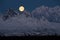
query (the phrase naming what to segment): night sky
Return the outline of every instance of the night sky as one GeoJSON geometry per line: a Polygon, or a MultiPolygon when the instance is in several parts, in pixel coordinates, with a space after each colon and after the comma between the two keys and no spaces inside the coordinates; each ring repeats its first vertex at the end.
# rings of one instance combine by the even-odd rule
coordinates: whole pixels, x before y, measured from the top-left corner
{"type": "Polygon", "coordinates": [[[12,36],[10,35],[15,36],[13,35],[17,36],[16,35],[18,36],[22,34],[22,36],[26,34],[27,34],[28,37],[29,33],[31,35],[35,35],[35,34],[44,36],[42,35],[58,35],[56,36],[60,35],[60,0],[0,0],[0,35],[12,36]],[[25,11],[23,10],[24,11],[20,11],[23,9],[19,10],[21,7],[22,4],[24,9],[25,6],[25,11]],[[9,10],[8,11],[9,8],[13,8],[9,10]]]}
{"type": "Polygon", "coordinates": [[[0,0],[0,12],[2,12],[9,8],[17,9],[18,11],[19,6],[22,5],[24,6],[26,10],[31,11],[38,7],[42,5],[49,6],[50,7],[60,5],[60,0],[0,0]]]}

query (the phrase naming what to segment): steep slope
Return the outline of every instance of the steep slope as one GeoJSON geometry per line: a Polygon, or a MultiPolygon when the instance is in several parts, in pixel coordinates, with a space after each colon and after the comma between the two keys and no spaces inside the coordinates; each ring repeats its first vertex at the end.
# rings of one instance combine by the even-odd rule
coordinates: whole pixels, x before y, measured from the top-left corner
{"type": "Polygon", "coordinates": [[[34,18],[41,19],[43,15],[49,22],[53,22],[60,23],[60,6],[52,7],[54,8],[44,6],[40,6],[42,7],[39,7],[32,11],[32,15],[34,18]]]}
{"type": "MultiPolygon", "coordinates": [[[[24,36],[24,35],[54,35],[57,34],[57,35],[60,35],[60,22],[59,22],[60,20],[58,21],[58,20],[56,20],[56,17],[57,19],[60,19],[59,17],[60,17],[59,13],[60,14],[60,9],[59,9],[60,7],[54,7],[55,8],[45,7],[45,6],[41,6],[41,7],[37,8],[36,9],[32,11],[32,13],[28,12],[26,10],[24,12],[18,12],[18,11],[15,11],[14,10],[12,11],[12,8],[11,11],[10,11],[6,15],[8,15],[8,18],[6,19],[6,21],[3,21],[4,19],[3,20],[0,18],[0,32],[2,32],[4,35],[9,36],[9,35],[18,35],[18,36],[22,36],[23,35],[24,36]],[[52,9],[54,9],[55,11],[52,11],[52,9]],[[54,13],[57,15],[54,15],[54,13]],[[55,18],[54,20],[53,18],[55,18]],[[53,16],[55,16],[53,17],[53,16]],[[52,18],[50,19],[50,18],[52,18]],[[57,12],[57,13],[56,13],[57,12]],[[11,14],[10,14],[11,13],[11,14]],[[52,20],[52,21],[51,21],[52,20]],[[58,21],[58,22],[57,21],[58,21]]],[[[6,16],[4,14],[2,18],[6,16]]]]}
{"type": "Polygon", "coordinates": [[[11,17],[18,15],[17,14],[13,9],[9,8],[5,14],[6,15],[3,15],[2,19],[3,17],[3,20],[9,19],[7,18],[11,17]]]}
{"type": "Polygon", "coordinates": [[[17,11],[10,8],[6,11],[5,15],[2,16],[3,21],[4,20],[9,19],[9,18],[18,16],[22,14],[24,14],[26,17],[31,16],[29,12],[26,11],[22,12],[17,11]]]}

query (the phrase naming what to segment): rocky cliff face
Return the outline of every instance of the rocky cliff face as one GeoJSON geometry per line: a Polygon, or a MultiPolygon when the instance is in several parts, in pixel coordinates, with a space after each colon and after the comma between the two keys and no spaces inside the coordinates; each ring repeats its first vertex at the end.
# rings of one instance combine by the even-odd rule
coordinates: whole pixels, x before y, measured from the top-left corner
{"type": "Polygon", "coordinates": [[[60,7],[58,6],[57,6],[53,8],[42,6],[38,8],[37,8],[34,10],[33,10],[32,14],[34,18],[40,19],[44,16],[49,22],[53,22],[60,23],[60,7]]]}
{"type": "Polygon", "coordinates": [[[1,19],[6,20],[12,17],[16,17],[22,14],[24,14],[26,17],[31,16],[29,12],[25,11],[23,12],[19,12],[10,8],[4,13],[6,14],[1,17],[3,18],[1,19]]]}

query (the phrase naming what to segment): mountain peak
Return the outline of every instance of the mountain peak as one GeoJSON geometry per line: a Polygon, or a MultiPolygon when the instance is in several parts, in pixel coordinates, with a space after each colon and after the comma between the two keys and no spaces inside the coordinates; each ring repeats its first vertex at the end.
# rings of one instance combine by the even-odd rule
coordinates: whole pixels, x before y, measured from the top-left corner
{"type": "Polygon", "coordinates": [[[9,8],[5,13],[5,15],[3,15],[3,20],[5,20],[9,18],[9,17],[13,17],[19,14],[15,12],[16,11],[11,8],[9,8]]]}
{"type": "Polygon", "coordinates": [[[9,8],[5,13],[5,16],[4,14],[2,18],[4,19],[2,20],[5,20],[11,17],[15,17],[19,15],[23,14],[27,17],[29,17],[30,16],[31,18],[31,15],[29,11],[28,13],[26,10],[22,12],[17,11],[12,9],[13,8],[9,8]]]}

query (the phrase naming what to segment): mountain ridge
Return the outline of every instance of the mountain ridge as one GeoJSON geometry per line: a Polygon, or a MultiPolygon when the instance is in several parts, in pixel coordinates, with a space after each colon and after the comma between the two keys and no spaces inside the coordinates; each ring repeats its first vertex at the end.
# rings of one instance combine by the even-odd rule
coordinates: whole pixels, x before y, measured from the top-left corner
{"type": "MultiPolygon", "coordinates": [[[[57,18],[60,19],[60,18],[57,17],[60,17],[59,13],[60,15],[60,8],[59,10],[60,7],[55,7],[53,8],[42,6],[38,8],[37,8],[32,11],[32,13],[29,12],[25,10],[25,11],[20,14],[21,13],[13,10],[12,14],[13,13],[13,15],[11,15],[9,14],[7,19],[4,21],[3,19],[2,21],[0,17],[0,32],[4,33],[6,35],[19,35],[19,33],[25,34],[28,35],[26,34],[37,35],[35,34],[39,35],[37,34],[46,35],[56,35],[54,34],[60,35],[60,24],[58,20],[58,22],[54,21],[56,22],[53,21],[57,18]],[[15,16],[13,12],[14,12],[18,13],[19,14],[15,16]],[[52,21],[53,20],[52,22],[48,21],[50,20],[50,17],[52,21]],[[25,15],[29,14],[28,15],[28,16],[25,15]],[[54,20],[52,19],[55,18],[54,20]],[[56,12],[57,12],[57,13],[56,14],[56,12]]],[[[4,16],[3,14],[2,16],[4,16]]],[[[11,12],[10,11],[10,13],[11,13],[11,12]]]]}
{"type": "Polygon", "coordinates": [[[39,20],[43,17],[45,17],[49,22],[53,22],[60,23],[60,13],[59,9],[60,11],[60,6],[57,6],[53,8],[50,8],[45,6],[41,6],[37,8],[31,12],[31,13],[25,10],[26,11],[20,12],[16,11],[10,8],[7,10],[6,15],[3,15],[3,20],[6,20],[7,18],[17,16],[23,14],[27,17],[37,18],[39,20]]]}

